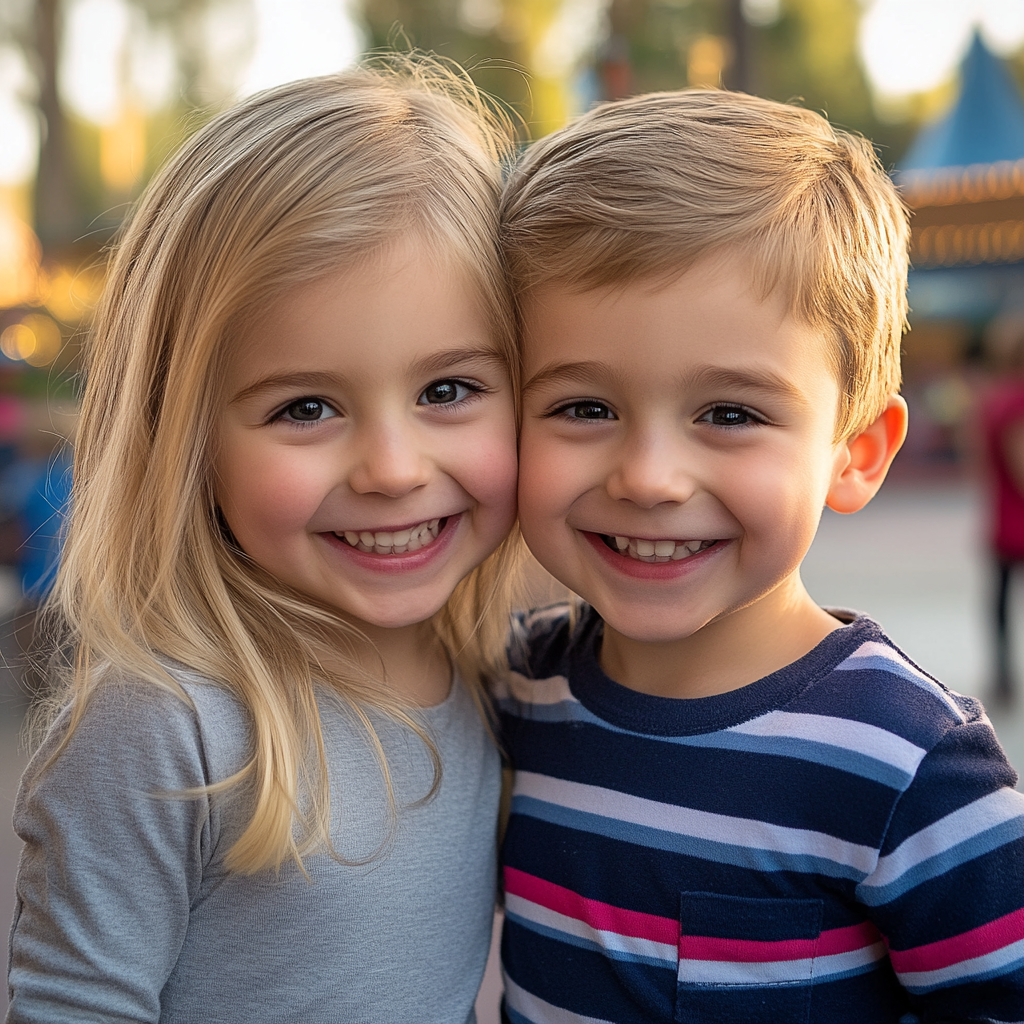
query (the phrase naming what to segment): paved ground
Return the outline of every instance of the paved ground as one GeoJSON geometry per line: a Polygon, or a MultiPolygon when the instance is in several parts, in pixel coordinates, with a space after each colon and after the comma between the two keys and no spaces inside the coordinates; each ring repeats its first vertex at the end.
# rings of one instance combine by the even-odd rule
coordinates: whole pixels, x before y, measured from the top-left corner
{"type": "MultiPolygon", "coordinates": [[[[959,691],[984,696],[988,673],[986,604],[989,572],[978,540],[981,535],[979,502],[970,488],[962,485],[888,487],[870,507],[852,518],[826,513],[803,575],[812,594],[822,604],[849,607],[870,612],[911,657],[959,691]]],[[[8,826],[18,775],[24,762],[18,743],[21,709],[9,674],[0,660],[0,919],[9,919],[18,842],[8,826]]],[[[1024,772],[1024,698],[1014,714],[993,714],[993,721],[1014,766],[1024,772]]],[[[493,964],[480,1003],[480,1024],[497,1024],[497,982],[493,964]]],[[[12,596],[9,578],[0,574],[0,619],[9,612],[12,596]]],[[[1013,616],[1024,653],[1024,590],[1013,616]]],[[[10,639],[0,636],[0,656],[11,657],[10,639]]],[[[0,1015],[6,1007],[6,993],[0,986],[0,1015]]],[[[0,621],[0,634],[8,632],[0,621]]]]}

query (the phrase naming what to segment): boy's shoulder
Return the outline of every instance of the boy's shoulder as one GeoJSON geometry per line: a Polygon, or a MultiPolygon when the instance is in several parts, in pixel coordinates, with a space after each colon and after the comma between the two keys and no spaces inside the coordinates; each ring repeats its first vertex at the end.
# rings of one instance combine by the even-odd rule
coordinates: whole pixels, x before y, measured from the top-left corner
{"type": "Polygon", "coordinates": [[[559,602],[547,606],[517,613],[513,616],[508,645],[509,664],[513,672],[537,680],[567,674],[573,652],[581,647],[594,630],[582,630],[583,621],[593,618],[600,622],[599,617],[588,605],[559,602]]]}

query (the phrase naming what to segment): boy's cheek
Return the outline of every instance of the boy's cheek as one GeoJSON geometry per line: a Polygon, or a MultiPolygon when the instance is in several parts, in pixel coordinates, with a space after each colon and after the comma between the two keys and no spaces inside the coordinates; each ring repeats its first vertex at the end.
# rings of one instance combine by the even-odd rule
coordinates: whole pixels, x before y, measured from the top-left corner
{"type": "Polygon", "coordinates": [[[578,453],[576,460],[567,458],[559,446],[536,442],[524,434],[520,449],[519,478],[519,510],[521,519],[546,519],[566,511],[576,495],[580,464],[578,453]]]}

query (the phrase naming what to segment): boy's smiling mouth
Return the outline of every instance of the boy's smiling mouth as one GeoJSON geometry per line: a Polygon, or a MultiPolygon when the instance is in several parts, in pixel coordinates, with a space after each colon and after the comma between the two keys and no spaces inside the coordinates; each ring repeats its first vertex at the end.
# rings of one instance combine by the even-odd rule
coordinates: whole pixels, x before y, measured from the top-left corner
{"type": "Polygon", "coordinates": [[[349,530],[333,533],[338,539],[361,552],[382,555],[399,554],[417,551],[432,544],[447,524],[450,516],[425,521],[408,528],[385,531],[353,531],[349,530]]]}
{"type": "Polygon", "coordinates": [[[665,539],[653,540],[616,535],[599,534],[605,545],[615,552],[638,561],[649,563],[660,563],[683,560],[708,549],[715,544],[718,540],[677,540],[665,539]]]}

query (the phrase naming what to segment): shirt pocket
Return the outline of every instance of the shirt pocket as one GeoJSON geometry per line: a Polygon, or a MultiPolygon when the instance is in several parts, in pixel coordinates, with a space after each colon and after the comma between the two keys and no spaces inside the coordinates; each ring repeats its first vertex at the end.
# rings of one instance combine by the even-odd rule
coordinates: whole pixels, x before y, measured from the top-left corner
{"type": "Polygon", "coordinates": [[[675,1020],[683,1024],[805,1024],[809,1021],[815,957],[823,919],[823,901],[816,899],[774,898],[746,898],[702,892],[681,893],[679,953],[675,1020]]]}

